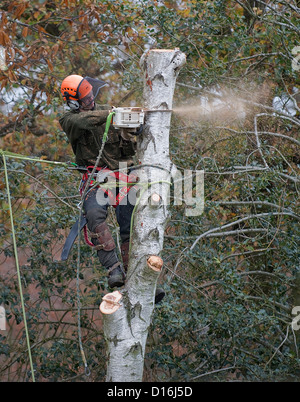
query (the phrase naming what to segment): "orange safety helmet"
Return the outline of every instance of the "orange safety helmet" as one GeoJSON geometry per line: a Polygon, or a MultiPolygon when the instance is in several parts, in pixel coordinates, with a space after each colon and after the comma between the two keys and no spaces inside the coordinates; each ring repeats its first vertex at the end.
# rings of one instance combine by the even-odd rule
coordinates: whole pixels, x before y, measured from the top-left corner
{"type": "Polygon", "coordinates": [[[79,102],[81,100],[92,91],[93,87],[86,79],[79,75],[70,75],[64,79],[61,85],[61,91],[63,98],[71,109],[79,109],[80,105],[79,102]]]}

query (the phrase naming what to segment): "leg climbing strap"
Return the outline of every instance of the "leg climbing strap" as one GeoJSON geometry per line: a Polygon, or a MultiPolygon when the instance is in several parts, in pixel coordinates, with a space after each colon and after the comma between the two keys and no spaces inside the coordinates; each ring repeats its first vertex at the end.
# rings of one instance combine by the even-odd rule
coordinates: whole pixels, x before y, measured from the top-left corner
{"type": "Polygon", "coordinates": [[[95,232],[90,232],[91,234],[91,238],[97,240],[93,244],[96,250],[98,250],[102,249],[105,251],[111,251],[116,248],[115,247],[115,243],[108,226],[106,222],[102,222],[102,223],[97,226],[96,225],[95,232]]]}
{"type": "Polygon", "coordinates": [[[117,262],[111,266],[108,270],[108,274],[110,273],[116,268],[120,266],[121,271],[124,273],[124,271],[123,271],[121,262],[117,261],[119,262],[117,262]]]}

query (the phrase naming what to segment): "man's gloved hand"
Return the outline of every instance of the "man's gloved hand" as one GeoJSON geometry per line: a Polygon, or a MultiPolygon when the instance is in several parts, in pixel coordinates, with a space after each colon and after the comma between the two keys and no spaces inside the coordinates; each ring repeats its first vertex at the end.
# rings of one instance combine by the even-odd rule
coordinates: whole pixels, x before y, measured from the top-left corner
{"type": "Polygon", "coordinates": [[[122,128],[121,131],[121,137],[126,141],[130,141],[134,140],[134,137],[141,134],[143,130],[143,125],[141,125],[138,129],[128,128],[122,128]]]}
{"type": "Polygon", "coordinates": [[[136,136],[141,134],[143,131],[143,124],[141,124],[139,128],[132,134],[135,135],[136,135],[136,136]]]}
{"type": "MultiPolygon", "coordinates": [[[[131,136],[136,136],[140,135],[143,131],[143,125],[140,125],[140,127],[136,129],[132,128],[125,128],[123,129],[125,133],[130,135],[131,136]]],[[[123,138],[125,139],[124,136],[123,138]]]]}

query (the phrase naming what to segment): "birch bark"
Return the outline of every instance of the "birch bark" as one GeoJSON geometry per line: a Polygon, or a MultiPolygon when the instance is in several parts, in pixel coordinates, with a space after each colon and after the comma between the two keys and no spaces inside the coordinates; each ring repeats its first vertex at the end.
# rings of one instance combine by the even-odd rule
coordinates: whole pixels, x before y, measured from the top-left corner
{"type": "Polygon", "coordinates": [[[125,288],[114,294],[121,300],[111,304],[112,314],[103,314],[104,333],[107,341],[108,353],[107,382],[141,382],[143,377],[144,358],[147,335],[154,307],[154,300],[157,282],[162,266],[160,255],[163,248],[164,231],[168,216],[169,195],[172,170],[172,164],[169,157],[169,134],[173,96],[177,76],[186,59],[184,53],[178,50],[153,49],[145,53],[139,62],[144,75],[144,94],[145,108],[150,110],[146,115],[143,135],[139,138],[137,155],[141,167],[135,171],[139,178],[139,200],[135,209],[131,238],[131,245],[127,278],[125,288]]]}

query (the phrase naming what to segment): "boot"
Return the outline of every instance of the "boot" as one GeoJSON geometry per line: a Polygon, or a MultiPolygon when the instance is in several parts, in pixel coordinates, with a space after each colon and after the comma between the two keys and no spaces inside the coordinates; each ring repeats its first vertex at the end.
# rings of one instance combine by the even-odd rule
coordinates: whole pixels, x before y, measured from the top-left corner
{"type": "Polygon", "coordinates": [[[125,280],[126,276],[121,263],[119,262],[118,262],[112,266],[108,271],[108,284],[110,288],[119,287],[123,286],[125,284],[125,280]]]}
{"type": "Polygon", "coordinates": [[[161,302],[165,295],[165,291],[161,288],[157,288],[156,290],[155,297],[155,304],[157,304],[161,302]]]}
{"type": "Polygon", "coordinates": [[[115,243],[110,231],[106,222],[102,222],[102,223],[96,226],[94,230],[91,234],[92,241],[95,246],[100,263],[108,270],[108,284],[110,288],[119,287],[123,286],[125,283],[125,274],[122,266],[115,252],[115,243]]]}

